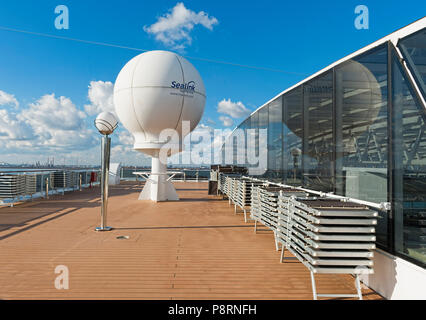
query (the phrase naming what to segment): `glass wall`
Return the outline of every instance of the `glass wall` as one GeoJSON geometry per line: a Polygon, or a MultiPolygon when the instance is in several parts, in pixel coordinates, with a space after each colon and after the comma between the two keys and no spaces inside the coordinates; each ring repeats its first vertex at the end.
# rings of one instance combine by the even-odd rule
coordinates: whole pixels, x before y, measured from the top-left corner
{"type": "Polygon", "coordinates": [[[337,194],[379,203],[388,201],[387,183],[388,157],[387,139],[388,135],[387,115],[387,45],[357,59],[351,60],[342,66],[336,68],[336,159],[336,190],[337,194]]]}
{"type": "Polygon", "coordinates": [[[420,261],[426,264],[426,145],[426,132],[425,111],[417,99],[396,57],[392,57],[393,74],[392,78],[393,90],[392,100],[393,104],[393,115],[392,119],[394,164],[394,195],[395,251],[420,261]]]}
{"type": "Polygon", "coordinates": [[[301,86],[283,96],[283,178],[284,182],[290,185],[301,185],[302,179],[301,165],[302,145],[303,131],[302,124],[303,95],[301,86]]]}
{"type": "MultiPolygon", "coordinates": [[[[370,52],[347,62],[335,69],[336,141],[336,194],[378,203],[388,201],[388,124],[387,85],[388,81],[387,76],[388,71],[387,64],[387,44],[370,52]]],[[[377,240],[382,246],[388,246],[388,212],[379,212],[380,216],[376,230],[377,240]]]]}
{"type": "Polygon", "coordinates": [[[417,83],[422,91],[424,97],[426,94],[426,28],[420,31],[401,40],[398,45],[403,53],[406,60],[415,78],[417,83]]]}
{"type": "Polygon", "coordinates": [[[248,144],[250,145],[254,145],[254,147],[247,151],[248,165],[246,165],[250,168],[256,168],[258,164],[253,160],[258,159],[259,153],[259,124],[258,120],[259,118],[259,114],[260,113],[256,112],[249,118],[250,122],[250,129],[247,133],[248,144]]]}
{"type": "Polygon", "coordinates": [[[241,131],[241,137],[242,135],[241,142],[238,146],[239,151],[238,151],[240,160],[244,162],[241,163],[246,164],[247,162],[247,156],[246,151],[248,146],[247,143],[247,133],[248,125],[246,124],[250,123],[250,119],[246,119],[239,127],[239,128],[241,131]]]}
{"type": "MultiPolygon", "coordinates": [[[[269,106],[264,107],[258,111],[259,116],[258,117],[258,128],[260,129],[264,129],[268,130],[269,128],[269,106]]],[[[267,145],[268,141],[268,136],[266,135],[259,134],[259,146],[263,147],[267,145]]],[[[260,166],[256,169],[258,169],[259,176],[264,177],[266,177],[267,173],[267,168],[268,160],[266,160],[265,167],[261,166],[260,166]]]]}
{"type": "Polygon", "coordinates": [[[334,174],[333,139],[333,76],[331,71],[303,85],[304,91],[304,106],[303,113],[304,131],[303,140],[303,156],[302,160],[303,170],[303,185],[309,188],[321,191],[333,192],[334,186],[333,178],[334,174]]]}
{"type": "MultiPolygon", "coordinates": [[[[256,157],[259,146],[268,146],[266,166],[250,173],[266,178],[319,191],[334,192],[340,195],[367,201],[377,204],[391,204],[391,211],[375,209],[379,212],[378,224],[376,228],[377,243],[380,248],[424,266],[426,265],[426,108],[421,99],[425,93],[426,69],[426,28],[399,41],[399,46],[409,69],[404,66],[392,42],[385,43],[340,64],[305,82],[261,108],[242,124],[242,128],[251,128],[250,136],[254,136],[256,157]],[[259,129],[268,129],[267,137],[259,137],[259,129]],[[417,83],[418,91],[412,83],[417,83]]],[[[233,142],[236,148],[241,148],[237,142],[233,142]]]]}
{"type": "Polygon", "coordinates": [[[282,116],[282,97],[279,97],[269,104],[269,118],[268,141],[268,168],[267,177],[272,180],[281,182],[282,180],[282,116]]]}

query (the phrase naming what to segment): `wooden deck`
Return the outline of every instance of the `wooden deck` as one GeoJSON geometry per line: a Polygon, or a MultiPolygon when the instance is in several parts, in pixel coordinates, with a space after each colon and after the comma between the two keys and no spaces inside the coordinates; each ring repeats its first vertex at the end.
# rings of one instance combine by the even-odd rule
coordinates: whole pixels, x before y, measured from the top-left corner
{"type": "MultiPolygon", "coordinates": [[[[207,183],[175,183],[181,202],[154,203],[136,200],[142,187],[133,182],[110,188],[108,224],[115,228],[112,232],[98,233],[94,231],[100,220],[100,205],[99,188],[88,189],[51,197],[51,199],[30,202],[11,208],[0,208],[0,299],[313,299],[309,272],[300,262],[292,261],[283,264],[279,262],[280,253],[275,251],[272,231],[261,231],[255,234],[252,223],[245,224],[242,215],[235,215],[232,207],[218,197],[207,195],[207,183]],[[55,267],[63,264],[69,268],[69,290],[59,290],[55,288],[55,267]],[[128,240],[118,240],[117,236],[130,236],[128,240]]],[[[317,283],[318,293],[355,293],[354,278],[348,275],[319,275],[317,283]]],[[[367,288],[363,288],[364,299],[382,299],[379,295],[367,288]]]]}

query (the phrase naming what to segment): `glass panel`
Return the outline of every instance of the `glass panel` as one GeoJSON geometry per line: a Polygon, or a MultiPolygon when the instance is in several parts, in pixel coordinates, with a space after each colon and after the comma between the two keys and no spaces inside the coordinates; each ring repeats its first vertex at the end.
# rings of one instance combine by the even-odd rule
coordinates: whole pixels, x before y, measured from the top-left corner
{"type": "Polygon", "coordinates": [[[405,38],[400,41],[398,45],[401,49],[408,64],[413,74],[416,79],[416,81],[423,93],[423,96],[426,97],[426,28],[419,32],[405,38]]]}
{"type": "MultiPolygon", "coordinates": [[[[387,85],[387,45],[346,63],[342,66],[336,68],[336,90],[335,94],[336,100],[336,190],[337,194],[378,203],[388,201],[388,148],[387,144],[388,138],[387,85]]],[[[381,211],[377,229],[377,242],[383,246],[387,246],[387,213],[381,211]]]]}
{"type": "Polygon", "coordinates": [[[281,182],[282,180],[282,98],[280,97],[269,104],[269,119],[268,142],[268,178],[274,181],[281,182]]]}
{"type": "MultiPolygon", "coordinates": [[[[247,152],[247,157],[248,167],[251,168],[257,168],[257,165],[255,160],[259,155],[259,112],[255,112],[257,113],[252,114],[248,120],[250,121],[250,131],[247,132],[247,143],[254,144],[254,147],[250,145],[250,150],[246,150],[247,152]]],[[[249,173],[254,175],[256,174],[256,170],[254,171],[250,171],[249,173]]]]}
{"type": "Polygon", "coordinates": [[[300,87],[284,95],[283,100],[283,172],[284,182],[290,185],[301,185],[301,157],[303,128],[302,127],[302,109],[303,103],[302,88],[300,87]]]}
{"type": "Polygon", "coordinates": [[[245,164],[245,156],[246,144],[245,139],[244,122],[243,122],[234,130],[233,135],[233,147],[234,153],[233,160],[233,164],[237,166],[244,166],[245,164]]]}
{"type": "Polygon", "coordinates": [[[334,183],[333,178],[334,174],[333,159],[333,76],[331,71],[304,85],[304,134],[303,167],[303,180],[306,187],[314,190],[323,191],[334,191],[334,183]]]}
{"type": "Polygon", "coordinates": [[[247,166],[247,151],[246,153],[247,147],[247,133],[248,125],[250,122],[250,118],[248,118],[242,123],[241,127],[240,127],[243,133],[244,141],[245,142],[243,146],[241,151],[243,155],[244,163],[240,164],[243,166],[247,166]]]}
{"type": "Polygon", "coordinates": [[[234,164],[240,166],[242,166],[244,163],[245,162],[240,160],[244,157],[245,144],[244,141],[241,140],[245,138],[240,134],[243,126],[243,123],[242,123],[236,128],[238,129],[234,132],[234,136],[237,138],[234,138],[236,141],[237,157],[238,158],[234,159],[234,164]]]}
{"type": "MultiPolygon", "coordinates": [[[[258,128],[261,129],[268,129],[269,123],[269,118],[268,111],[269,107],[268,106],[264,106],[263,108],[259,110],[259,117],[258,128]]],[[[265,140],[263,137],[263,135],[259,135],[259,146],[267,146],[267,135],[265,140]]],[[[259,176],[261,176],[265,177],[267,172],[267,168],[262,168],[258,167],[259,171],[265,173],[259,176]]]]}
{"type": "Polygon", "coordinates": [[[337,181],[336,190],[338,194],[360,199],[379,203],[388,201],[387,190],[387,138],[388,134],[387,117],[387,48],[383,47],[358,59],[352,60],[341,67],[336,68],[336,132],[337,154],[336,161],[337,181]]]}
{"type": "Polygon", "coordinates": [[[417,100],[413,90],[404,75],[398,61],[394,56],[393,63],[393,123],[394,175],[395,241],[395,251],[410,257],[426,265],[426,147],[426,133],[425,110],[417,100]]]}
{"type": "Polygon", "coordinates": [[[237,160],[239,148],[238,150],[238,142],[237,137],[235,133],[235,131],[232,136],[232,142],[233,148],[232,146],[233,154],[232,163],[233,165],[237,165],[237,160]]]}

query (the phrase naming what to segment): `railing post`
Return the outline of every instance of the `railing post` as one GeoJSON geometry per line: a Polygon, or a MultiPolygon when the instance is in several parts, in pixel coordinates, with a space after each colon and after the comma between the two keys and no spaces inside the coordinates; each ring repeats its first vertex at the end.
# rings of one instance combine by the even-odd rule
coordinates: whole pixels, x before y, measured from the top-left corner
{"type": "Polygon", "coordinates": [[[43,196],[43,174],[41,174],[40,183],[40,194],[42,198],[43,196]]]}
{"type": "Polygon", "coordinates": [[[49,189],[48,191],[49,187],[49,178],[46,178],[46,192],[45,190],[46,194],[46,199],[49,199],[49,189]]]}
{"type": "Polygon", "coordinates": [[[82,176],[80,172],[79,179],[79,190],[82,191],[82,176]]]}

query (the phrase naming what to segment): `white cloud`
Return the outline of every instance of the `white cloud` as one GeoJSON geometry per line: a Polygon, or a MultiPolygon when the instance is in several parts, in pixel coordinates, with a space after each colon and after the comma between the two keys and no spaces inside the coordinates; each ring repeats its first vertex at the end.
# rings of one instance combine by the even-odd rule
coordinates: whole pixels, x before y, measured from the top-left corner
{"type": "Polygon", "coordinates": [[[104,111],[108,111],[114,113],[113,94],[113,88],[114,86],[112,82],[108,81],[104,82],[105,81],[91,81],[89,86],[88,95],[91,104],[84,106],[86,112],[90,115],[96,115],[104,111]]]}
{"type": "Polygon", "coordinates": [[[77,109],[70,99],[62,96],[56,99],[55,94],[49,94],[41,97],[39,100],[34,103],[29,104],[29,108],[22,111],[19,116],[19,119],[24,121],[32,126],[36,132],[42,132],[51,129],[56,130],[67,131],[81,129],[83,126],[83,121],[86,117],[85,113],[77,109]]]}
{"type": "Polygon", "coordinates": [[[225,127],[229,127],[233,125],[234,123],[233,119],[229,117],[225,116],[220,116],[219,119],[225,127]]]}
{"type": "Polygon", "coordinates": [[[76,107],[69,98],[63,97],[56,98],[54,94],[50,94],[43,96],[35,102],[28,105],[27,108],[19,110],[8,110],[4,109],[0,110],[0,139],[1,145],[8,154],[12,154],[15,152],[23,154],[45,154],[63,152],[76,152],[89,149],[96,145],[96,141],[97,135],[93,128],[88,128],[87,115],[76,107]]]}
{"type": "Polygon", "coordinates": [[[144,31],[155,36],[156,40],[160,41],[165,45],[177,49],[184,49],[187,45],[191,45],[192,41],[191,32],[196,25],[200,25],[212,31],[214,25],[218,23],[218,21],[215,17],[211,17],[203,11],[197,13],[186,8],[183,3],[177,3],[170,11],[170,12],[158,18],[157,22],[149,26],[144,26],[144,31]]]}
{"type": "Polygon", "coordinates": [[[132,165],[151,165],[151,158],[143,153],[133,149],[134,139],[132,135],[127,131],[123,131],[118,133],[115,133],[117,140],[114,139],[112,142],[111,155],[111,162],[119,162],[123,164],[132,165]]]}
{"type": "Polygon", "coordinates": [[[231,99],[224,99],[218,103],[218,105],[217,109],[219,113],[222,113],[230,116],[233,118],[240,118],[248,116],[250,114],[250,110],[246,108],[242,102],[232,102],[231,99]]]}
{"type": "Polygon", "coordinates": [[[22,122],[17,119],[15,114],[4,109],[0,110],[0,140],[5,140],[11,142],[17,140],[28,140],[33,138],[33,131],[31,127],[22,122]]]}
{"type": "Polygon", "coordinates": [[[0,91],[0,106],[10,105],[14,105],[16,109],[17,108],[19,107],[19,103],[15,97],[14,95],[7,93],[1,90],[0,91]]]}
{"type": "Polygon", "coordinates": [[[118,138],[120,143],[127,146],[133,146],[134,144],[134,138],[132,134],[131,134],[126,130],[127,131],[122,131],[118,133],[118,138]]]}
{"type": "Polygon", "coordinates": [[[69,98],[63,97],[56,98],[54,94],[42,96],[36,103],[29,104],[29,108],[24,110],[16,117],[21,121],[32,127],[34,133],[37,137],[37,141],[34,143],[34,147],[43,147],[45,148],[77,150],[86,149],[95,145],[95,133],[93,129],[88,129],[86,119],[87,115],[76,107],[69,98]]]}
{"type": "MultiPolygon", "coordinates": [[[[99,144],[100,136],[94,128],[91,120],[87,118],[86,113],[82,111],[67,97],[57,97],[53,94],[48,94],[20,109],[13,108],[0,108],[0,153],[0,161],[6,161],[12,163],[33,163],[38,160],[43,162],[49,157],[54,156],[58,163],[65,163],[69,164],[77,162],[81,164],[99,163],[99,144]]],[[[2,97],[8,97],[7,101],[3,98],[2,102],[13,102],[13,95],[2,92],[2,97]]]]}

